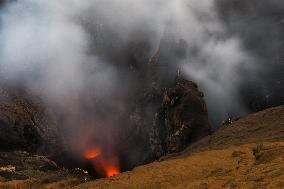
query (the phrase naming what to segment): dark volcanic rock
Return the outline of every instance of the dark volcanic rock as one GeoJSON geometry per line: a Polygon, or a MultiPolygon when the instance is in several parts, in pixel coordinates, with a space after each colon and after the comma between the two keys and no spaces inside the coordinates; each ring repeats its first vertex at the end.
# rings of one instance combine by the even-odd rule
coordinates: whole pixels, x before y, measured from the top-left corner
{"type": "Polygon", "coordinates": [[[206,105],[203,97],[203,93],[199,91],[196,84],[183,78],[179,70],[177,70],[178,65],[173,65],[180,59],[184,58],[185,54],[186,45],[182,39],[177,42],[174,39],[170,40],[162,40],[159,48],[155,54],[150,58],[145,77],[146,82],[142,83],[139,87],[139,93],[135,94],[134,102],[131,104],[135,104],[129,113],[127,124],[127,128],[121,133],[121,141],[118,148],[120,152],[120,156],[123,161],[122,165],[127,164],[126,170],[132,168],[138,164],[143,164],[154,160],[171,153],[179,152],[186,148],[190,143],[210,134],[211,128],[208,119],[208,115],[206,105]]]}
{"type": "Polygon", "coordinates": [[[196,84],[190,81],[185,80],[181,78],[177,78],[173,86],[164,90],[163,96],[163,100],[162,105],[159,109],[155,116],[153,128],[150,141],[151,145],[151,150],[155,157],[159,157],[166,154],[178,152],[182,151],[186,147],[191,143],[203,137],[208,135],[210,132],[210,123],[209,125],[207,110],[206,105],[203,99],[203,94],[198,89],[196,84]]]}
{"type": "Polygon", "coordinates": [[[119,145],[122,159],[126,161],[128,165],[128,169],[138,164],[141,164],[149,162],[168,154],[182,151],[191,143],[196,141],[201,138],[210,134],[211,127],[209,123],[206,105],[203,98],[203,94],[198,89],[196,84],[179,77],[177,77],[175,81],[167,88],[161,88],[161,89],[153,87],[144,93],[143,93],[133,111],[129,114],[128,127],[123,133],[122,141],[119,145]]]}
{"type": "Polygon", "coordinates": [[[47,113],[40,101],[31,94],[29,94],[25,91],[11,86],[4,85],[0,85],[0,151],[11,150],[26,150],[32,152],[40,152],[45,154],[50,153],[48,149],[52,149],[53,152],[55,152],[55,146],[58,141],[58,132],[55,124],[51,120],[47,114],[47,113]]]}
{"type": "Polygon", "coordinates": [[[208,119],[207,107],[203,98],[203,93],[198,90],[197,84],[187,80],[182,77],[179,65],[174,64],[187,57],[186,56],[187,43],[181,38],[177,43],[175,39],[168,35],[168,39],[163,39],[157,52],[150,60],[149,65],[149,77],[152,82],[152,86],[156,92],[156,99],[159,99],[159,105],[154,117],[153,126],[150,135],[151,154],[157,158],[170,153],[180,152],[189,144],[209,134],[211,129],[208,119]]]}

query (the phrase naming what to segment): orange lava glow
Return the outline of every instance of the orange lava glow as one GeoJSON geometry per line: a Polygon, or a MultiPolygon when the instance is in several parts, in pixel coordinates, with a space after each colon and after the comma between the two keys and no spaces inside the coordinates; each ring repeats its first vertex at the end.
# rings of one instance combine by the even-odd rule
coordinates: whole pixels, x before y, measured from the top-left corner
{"type": "Polygon", "coordinates": [[[109,155],[109,154],[106,156],[101,149],[102,148],[95,147],[91,147],[93,148],[85,148],[84,150],[83,157],[88,160],[93,164],[93,166],[97,173],[104,177],[110,177],[116,175],[120,173],[120,169],[119,164],[117,161],[114,160],[117,158],[112,158],[114,157],[109,155]]]}
{"type": "Polygon", "coordinates": [[[99,149],[93,149],[95,150],[90,150],[85,152],[84,156],[85,158],[91,160],[89,159],[93,159],[97,157],[101,154],[101,150],[99,149]]]}
{"type": "Polygon", "coordinates": [[[106,176],[109,177],[116,175],[120,173],[120,170],[118,168],[112,167],[108,167],[106,171],[106,176]]]}

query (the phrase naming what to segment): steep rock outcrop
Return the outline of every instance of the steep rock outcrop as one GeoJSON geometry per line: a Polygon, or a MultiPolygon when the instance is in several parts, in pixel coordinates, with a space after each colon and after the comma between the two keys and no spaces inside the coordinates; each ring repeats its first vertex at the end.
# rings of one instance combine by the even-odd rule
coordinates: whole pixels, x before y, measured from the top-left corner
{"type": "Polygon", "coordinates": [[[124,131],[120,146],[121,157],[127,162],[132,162],[133,163],[130,168],[136,165],[147,163],[166,155],[184,150],[189,144],[201,138],[210,134],[211,128],[208,119],[207,110],[203,95],[198,89],[196,84],[180,77],[177,77],[173,83],[166,88],[159,88],[153,87],[147,90],[141,95],[137,104],[129,115],[128,124],[128,128],[124,131]]]}
{"type": "Polygon", "coordinates": [[[208,119],[207,109],[203,97],[203,93],[199,91],[196,84],[190,81],[185,80],[181,78],[177,78],[174,85],[164,91],[162,105],[159,109],[155,116],[151,139],[151,149],[153,154],[157,157],[163,155],[182,151],[186,147],[191,143],[201,138],[210,134],[210,125],[208,119]]]}
{"type": "Polygon", "coordinates": [[[203,93],[199,91],[197,85],[183,77],[179,68],[178,62],[186,56],[186,50],[187,46],[184,40],[177,40],[169,36],[169,39],[162,39],[159,48],[150,59],[146,68],[144,78],[144,82],[139,86],[133,102],[132,103],[134,106],[130,110],[127,123],[127,128],[121,134],[121,141],[119,147],[122,159],[126,162],[131,162],[130,168],[140,164],[148,163],[165,155],[182,151],[191,143],[205,136],[209,135],[211,128],[208,119],[208,114],[206,105],[203,97],[203,93]]]}

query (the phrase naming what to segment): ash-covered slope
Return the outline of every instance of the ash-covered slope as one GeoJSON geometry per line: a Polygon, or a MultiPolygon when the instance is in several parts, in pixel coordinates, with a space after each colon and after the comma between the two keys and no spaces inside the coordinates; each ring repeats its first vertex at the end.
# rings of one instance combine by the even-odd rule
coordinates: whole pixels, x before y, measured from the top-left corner
{"type": "Polygon", "coordinates": [[[264,188],[278,189],[283,188],[284,170],[284,163],[283,159],[284,151],[284,142],[278,142],[276,143],[265,143],[261,145],[254,144],[250,144],[239,146],[234,146],[220,150],[211,150],[185,157],[161,162],[156,162],[152,164],[135,169],[134,171],[118,175],[112,178],[99,180],[79,185],[74,188],[78,189],[80,188],[91,189],[100,188],[109,189],[124,189],[128,188],[135,189],[155,189],[159,188],[168,189],[204,189],[237,188],[241,189],[264,188]]]}
{"type": "Polygon", "coordinates": [[[269,142],[273,142],[284,141],[284,106],[280,106],[275,108],[271,108],[258,113],[252,114],[246,117],[234,122],[231,124],[224,125],[219,129],[211,135],[198,142],[194,144],[189,147],[188,151],[196,151],[212,149],[218,149],[223,148],[234,145],[238,145],[250,143],[269,142]]]}

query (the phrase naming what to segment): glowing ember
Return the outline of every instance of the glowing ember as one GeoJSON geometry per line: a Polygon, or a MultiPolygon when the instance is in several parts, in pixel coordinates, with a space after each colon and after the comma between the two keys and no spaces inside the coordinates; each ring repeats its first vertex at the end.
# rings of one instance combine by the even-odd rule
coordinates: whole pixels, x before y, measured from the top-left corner
{"type": "Polygon", "coordinates": [[[85,152],[84,156],[85,158],[91,160],[89,159],[94,159],[95,158],[101,154],[101,150],[99,149],[96,149],[92,150],[85,152]]]}

